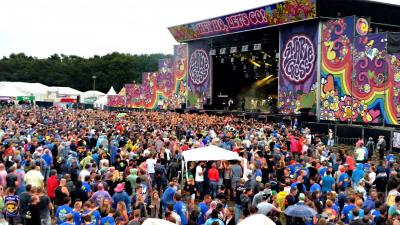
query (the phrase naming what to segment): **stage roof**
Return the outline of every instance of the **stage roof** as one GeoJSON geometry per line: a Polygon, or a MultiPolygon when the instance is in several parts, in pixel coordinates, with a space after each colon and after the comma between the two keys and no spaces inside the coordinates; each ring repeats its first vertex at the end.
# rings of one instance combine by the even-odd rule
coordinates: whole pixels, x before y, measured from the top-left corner
{"type": "Polygon", "coordinates": [[[355,15],[360,16],[369,17],[372,25],[375,25],[388,28],[393,28],[392,31],[399,31],[400,27],[400,20],[395,19],[400,12],[400,6],[378,2],[365,0],[289,0],[240,12],[195,22],[175,26],[167,28],[178,42],[186,42],[194,40],[242,32],[276,26],[307,20],[318,18],[334,18],[355,15]]]}

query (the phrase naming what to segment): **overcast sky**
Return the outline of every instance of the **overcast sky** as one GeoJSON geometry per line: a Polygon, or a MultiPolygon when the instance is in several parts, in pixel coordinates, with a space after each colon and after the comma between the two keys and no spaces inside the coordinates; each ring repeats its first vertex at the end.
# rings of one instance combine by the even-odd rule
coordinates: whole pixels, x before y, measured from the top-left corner
{"type": "MultiPolygon", "coordinates": [[[[7,56],[11,53],[23,52],[27,54],[41,58],[46,57],[54,53],[72,54],[87,57],[95,55],[102,55],[116,51],[124,53],[140,54],[145,53],[172,53],[175,42],[166,27],[223,15],[277,2],[276,0],[0,0],[0,56],[7,56]]],[[[400,0],[381,0],[385,2],[395,3],[400,0]]]]}

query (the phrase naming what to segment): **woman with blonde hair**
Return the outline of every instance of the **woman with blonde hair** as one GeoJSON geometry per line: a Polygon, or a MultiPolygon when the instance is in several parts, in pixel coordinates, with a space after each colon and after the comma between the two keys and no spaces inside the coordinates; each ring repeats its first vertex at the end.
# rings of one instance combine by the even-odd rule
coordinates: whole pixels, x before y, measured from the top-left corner
{"type": "Polygon", "coordinates": [[[119,225],[124,225],[128,223],[129,219],[127,212],[126,206],[124,202],[123,201],[119,201],[117,204],[116,210],[117,214],[116,219],[116,224],[119,225]]]}
{"type": "Polygon", "coordinates": [[[104,217],[108,215],[111,209],[111,200],[107,198],[104,198],[100,206],[99,212],[100,212],[101,217],[104,217]]]}

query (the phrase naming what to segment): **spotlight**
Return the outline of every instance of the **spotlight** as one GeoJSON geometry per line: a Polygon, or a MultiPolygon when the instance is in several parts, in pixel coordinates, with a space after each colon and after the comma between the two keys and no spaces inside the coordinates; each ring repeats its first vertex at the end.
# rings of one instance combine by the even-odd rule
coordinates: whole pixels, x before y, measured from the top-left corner
{"type": "Polygon", "coordinates": [[[266,54],[263,55],[263,60],[266,60],[268,55],[266,54]]]}
{"type": "Polygon", "coordinates": [[[224,62],[224,58],[221,58],[221,64],[225,63],[224,62]]]}
{"type": "Polygon", "coordinates": [[[234,63],[234,57],[231,58],[231,63],[234,63]]]}

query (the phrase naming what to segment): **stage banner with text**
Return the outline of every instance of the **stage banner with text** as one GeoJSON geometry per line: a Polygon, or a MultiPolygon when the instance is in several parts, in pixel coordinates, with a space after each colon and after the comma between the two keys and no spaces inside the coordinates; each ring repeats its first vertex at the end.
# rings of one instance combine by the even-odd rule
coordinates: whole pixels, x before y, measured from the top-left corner
{"type": "Polygon", "coordinates": [[[318,23],[316,22],[310,22],[298,24],[283,28],[280,35],[280,50],[279,69],[278,108],[281,113],[299,113],[301,108],[308,108],[315,112],[316,110],[316,101],[317,71],[318,32],[318,23]]]}
{"type": "Polygon", "coordinates": [[[287,0],[282,2],[281,2],[253,9],[220,17],[210,19],[176,26],[170,27],[169,31],[178,42],[193,40],[220,35],[251,30],[271,26],[284,24],[304,20],[316,18],[316,0],[287,0]]]}
{"type": "Polygon", "coordinates": [[[211,96],[211,90],[212,68],[212,62],[211,57],[209,54],[210,47],[208,46],[207,42],[203,41],[195,41],[190,43],[189,42],[188,69],[188,107],[194,107],[192,108],[202,109],[204,105],[208,103],[211,96]]]}

